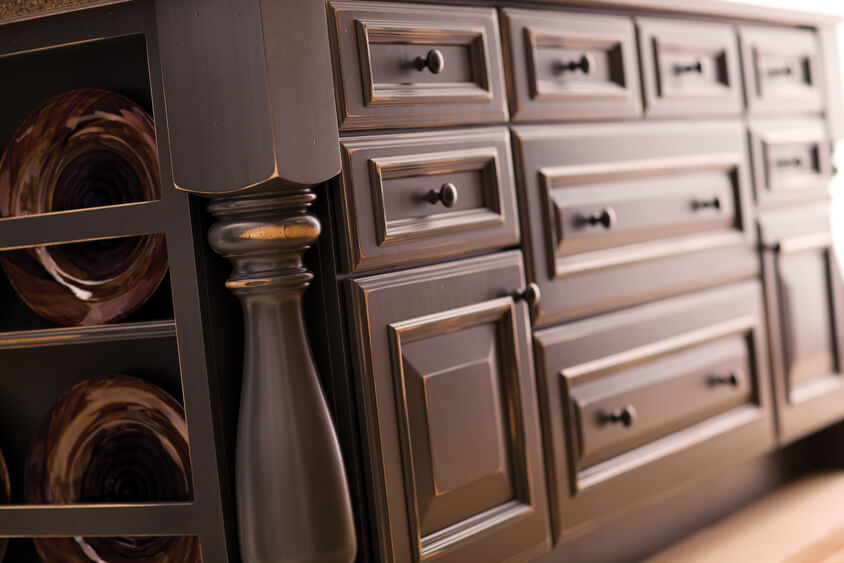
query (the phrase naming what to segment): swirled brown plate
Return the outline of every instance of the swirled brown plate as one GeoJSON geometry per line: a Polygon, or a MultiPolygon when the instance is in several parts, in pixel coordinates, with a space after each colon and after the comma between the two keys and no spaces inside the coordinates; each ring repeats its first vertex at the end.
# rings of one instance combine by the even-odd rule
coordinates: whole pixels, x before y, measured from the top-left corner
{"type": "MultiPolygon", "coordinates": [[[[0,215],[7,217],[30,215],[159,199],[161,193],[154,125],[151,117],[138,105],[117,93],[95,89],[81,89],[67,92],[48,100],[27,117],[14,134],[0,161],[0,215]]],[[[31,248],[0,253],[0,260],[10,282],[22,299],[38,314],[56,323],[68,325],[85,325],[106,323],[124,317],[142,305],[155,291],[166,273],[167,261],[164,236],[160,234],[147,235],[31,248]]]]}
{"type": "MultiPolygon", "coordinates": [[[[62,395],[40,426],[28,452],[24,482],[25,499],[30,504],[113,503],[119,504],[187,501],[192,499],[191,469],[184,411],[177,401],[157,386],[138,378],[118,375],[89,379],[81,382],[62,395]]],[[[201,561],[199,542],[195,537],[179,536],[155,537],[107,537],[37,538],[33,540],[40,556],[46,563],[133,562],[156,563],[192,563],[201,561]]]]}
{"type": "MultiPolygon", "coordinates": [[[[11,490],[8,470],[2,452],[0,452],[0,505],[7,504],[11,502],[11,490]]],[[[4,538],[0,538],[0,561],[2,561],[8,546],[8,540],[4,538]]]]}

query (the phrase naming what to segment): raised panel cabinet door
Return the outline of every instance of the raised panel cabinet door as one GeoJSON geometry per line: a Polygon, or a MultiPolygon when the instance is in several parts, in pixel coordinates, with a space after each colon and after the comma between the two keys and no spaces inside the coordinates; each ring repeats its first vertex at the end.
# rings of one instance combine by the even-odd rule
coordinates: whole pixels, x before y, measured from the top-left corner
{"type": "Polygon", "coordinates": [[[373,502],[374,524],[381,560],[401,562],[440,561],[447,562],[528,560],[550,548],[549,520],[526,304],[513,298],[525,286],[520,252],[512,252],[347,281],[356,375],[360,388],[373,502]]]}
{"type": "Polygon", "coordinates": [[[759,220],[764,251],[763,258],[764,276],[770,331],[773,376],[781,442],[788,442],[844,418],[844,377],[842,373],[841,358],[844,351],[844,296],[838,262],[829,229],[828,210],[824,204],[766,214],[759,220]]]}
{"type": "Polygon", "coordinates": [[[735,28],[729,25],[644,18],[636,18],[642,67],[645,111],[648,116],[701,115],[738,115],[743,109],[741,70],[739,66],[738,45],[735,28]]]}
{"type": "Polygon", "coordinates": [[[497,13],[494,9],[395,3],[333,0],[328,3],[330,39],[332,43],[340,130],[463,124],[507,121],[507,111],[497,13]]]}
{"type": "Polygon", "coordinates": [[[751,206],[746,134],[740,121],[716,121],[708,122],[652,122],[512,127],[523,236],[526,240],[528,277],[541,288],[542,299],[535,311],[535,326],[542,326],[755,275],[760,267],[754,241],[756,235],[749,215],[751,206]]]}
{"type": "Polygon", "coordinates": [[[814,30],[740,26],[739,31],[748,109],[751,114],[819,113],[823,107],[821,64],[819,57],[819,42],[814,30]]]}
{"type": "Polygon", "coordinates": [[[639,509],[706,476],[731,469],[734,464],[771,450],[774,440],[762,291],[759,281],[744,281],[568,323],[536,333],[535,341],[541,405],[545,413],[543,424],[554,531],[557,538],[584,533],[618,516],[639,509]]]}
{"type": "Polygon", "coordinates": [[[341,142],[343,165],[341,204],[341,254],[347,271],[359,271],[451,256],[472,251],[510,246],[519,243],[519,233],[509,134],[505,128],[477,128],[479,129],[345,137],[341,142]]]}
{"type": "Polygon", "coordinates": [[[830,196],[829,184],[832,174],[830,159],[830,145],[826,125],[821,119],[808,119],[785,120],[754,119],[749,122],[749,128],[756,200],[761,207],[787,205],[830,196]]]}
{"type": "Polygon", "coordinates": [[[631,18],[600,15],[586,15],[557,11],[553,12],[504,8],[501,12],[511,104],[511,114],[514,121],[578,120],[604,118],[629,118],[641,116],[642,108],[633,24],[631,18]]]}

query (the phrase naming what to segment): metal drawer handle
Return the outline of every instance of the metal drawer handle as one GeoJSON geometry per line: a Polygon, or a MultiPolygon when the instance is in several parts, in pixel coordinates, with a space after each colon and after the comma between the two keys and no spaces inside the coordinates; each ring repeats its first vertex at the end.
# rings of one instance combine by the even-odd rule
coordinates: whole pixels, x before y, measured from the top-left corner
{"type": "Polygon", "coordinates": [[[444,54],[438,49],[430,49],[427,53],[424,59],[420,56],[417,56],[414,62],[416,70],[422,71],[426,68],[428,68],[432,74],[438,74],[444,70],[445,62],[444,54]]]}
{"type": "Polygon", "coordinates": [[[681,65],[679,64],[674,66],[674,72],[679,75],[682,74],[696,72],[702,75],[703,69],[702,61],[698,60],[695,63],[687,65],[681,65]]]}
{"type": "Polygon", "coordinates": [[[514,300],[518,301],[522,300],[526,302],[531,309],[535,308],[539,305],[541,298],[541,292],[539,286],[534,282],[530,282],[524,289],[515,291],[511,295],[514,300]]]}
{"type": "Polygon", "coordinates": [[[710,386],[715,386],[728,385],[734,387],[738,387],[739,383],[739,378],[733,371],[725,375],[720,375],[712,374],[707,377],[707,380],[710,386]]]}
{"type": "Polygon", "coordinates": [[[792,158],[785,158],[779,159],[774,162],[777,167],[798,167],[802,166],[802,159],[798,157],[792,158]]]}
{"type": "Polygon", "coordinates": [[[456,204],[458,199],[458,190],[455,184],[448,182],[442,185],[439,190],[431,190],[428,195],[428,199],[432,205],[433,204],[442,203],[443,206],[450,208],[456,204]]]}
{"type": "Polygon", "coordinates": [[[625,407],[602,415],[602,422],[614,424],[620,423],[629,428],[635,420],[637,415],[636,410],[633,405],[626,405],[625,407]]]}
{"type": "Polygon", "coordinates": [[[761,250],[766,251],[770,251],[775,253],[779,253],[782,249],[782,245],[780,242],[770,243],[771,244],[761,243],[760,246],[761,250]]]}
{"type": "Polygon", "coordinates": [[[786,66],[784,67],[767,69],[766,73],[769,77],[784,76],[792,75],[793,71],[790,66],[786,66]]]}
{"type": "Polygon", "coordinates": [[[704,208],[713,208],[717,210],[721,210],[721,204],[720,200],[718,196],[714,196],[711,200],[694,200],[692,203],[692,208],[696,210],[704,208]]]}
{"type": "Polygon", "coordinates": [[[589,54],[583,54],[579,59],[566,62],[561,62],[557,64],[557,69],[562,72],[580,70],[585,74],[589,74],[594,67],[594,59],[589,54]]]}
{"type": "Polygon", "coordinates": [[[583,216],[581,220],[584,223],[594,226],[599,224],[608,230],[616,225],[617,221],[615,211],[611,208],[604,208],[595,214],[583,216]]]}

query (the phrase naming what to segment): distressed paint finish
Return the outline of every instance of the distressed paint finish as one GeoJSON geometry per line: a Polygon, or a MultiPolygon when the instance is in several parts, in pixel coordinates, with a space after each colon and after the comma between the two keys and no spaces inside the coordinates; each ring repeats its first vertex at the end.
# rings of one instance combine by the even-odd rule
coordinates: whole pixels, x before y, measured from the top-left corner
{"type": "Polygon", "coordinates": [[[308,188],[280,193],[252,194],[216,199],[208,208],[219,220],[208,233],[211,246],[235,265],[226,286],[242,301],[245,317],[245,360],[237,443],[237,497],[241,553],[245,562],[351,562],[356,552],[353,518],[339,445],[315,369],[305,331],[301,305],[302,294],[313,276],[302,264],[303,253],[320,235],[320,222],[306,211],[316,197],[308,188]]]}

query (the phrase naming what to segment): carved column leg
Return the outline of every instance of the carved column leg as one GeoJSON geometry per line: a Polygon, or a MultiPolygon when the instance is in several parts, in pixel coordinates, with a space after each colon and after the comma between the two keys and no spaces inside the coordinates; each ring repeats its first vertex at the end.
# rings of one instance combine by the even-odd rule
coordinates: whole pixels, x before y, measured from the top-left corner
{"type": "Polygon", "coordinates": [[[226,286],[242,301],[245,318],[245,359],[238,428],[236,477],[239,530],[242,557],[245,562],[348,562],[354,558],[356,549],[352,514],[339,445],[317,377],[305,331],[301,306],[302,293],[314,276],[302,266],[302,255],[320,234],[320,222],[306,211],[316,197],[308,188],[269,194],[235,196],[217,199],[208,208],[220,220],[209,229],[210,246],[231,261],[234,268],[226,286]]]}

